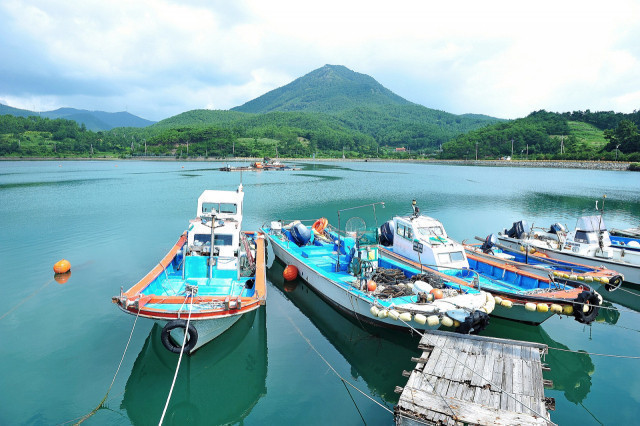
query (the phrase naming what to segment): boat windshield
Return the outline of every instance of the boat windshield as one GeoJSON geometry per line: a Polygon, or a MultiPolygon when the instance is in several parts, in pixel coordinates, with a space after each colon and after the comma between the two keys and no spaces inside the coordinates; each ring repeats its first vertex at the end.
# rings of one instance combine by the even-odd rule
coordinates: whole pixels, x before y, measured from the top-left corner
{"type": "Polygon", "coordinates": [[[202,203],[202,213],[210,213],[213,209],[218,213],[233,214],[237,214],[237,208],[236,204],[230,203],[202,203]]]}
{"type": "Polygon", "coordinates": [[[419,235],[424,236],[431,236],[433,235],[438,236],[442,236],[444,235],[444,231],[442,227],[438,226],[430,226],[428,227],[419,227],[418,230],[419,235]]]}
{"type": "MultiPolygon", "coordinates": [[[[214,238],[214,242],[215,246],[228,246],[232,245],[233,238],[232,235],[226,234],[215,234],[214,238]]],[[[194,245],[198,246],[205,245],[210,245],[211,239],[211,234],[194,234],[194,245]]]]}

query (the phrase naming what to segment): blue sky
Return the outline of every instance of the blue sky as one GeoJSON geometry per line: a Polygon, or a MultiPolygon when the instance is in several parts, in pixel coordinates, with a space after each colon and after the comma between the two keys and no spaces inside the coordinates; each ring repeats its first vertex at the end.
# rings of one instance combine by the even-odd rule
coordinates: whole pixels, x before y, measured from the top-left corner
{"type": "Polygon", "coordinates": [[[114,112],[125,111],[154,121],[194,109],[228,109],[242,104],[326,64],[338,64],[371,76],[402,97],[425,106],[457,114],[478,113],[504,118],[519,118],[534,110],[567,111],[591,109],[631,112],[640,108],[640,0],[576,1],[564,0],[528,2],[506,1],[416,1],[341,1],[303,2],[299,1],[137,0],[36,0],[30,1],[6,0],[0,1],[0,104],[38,111],[67,107],[114,112]]]}

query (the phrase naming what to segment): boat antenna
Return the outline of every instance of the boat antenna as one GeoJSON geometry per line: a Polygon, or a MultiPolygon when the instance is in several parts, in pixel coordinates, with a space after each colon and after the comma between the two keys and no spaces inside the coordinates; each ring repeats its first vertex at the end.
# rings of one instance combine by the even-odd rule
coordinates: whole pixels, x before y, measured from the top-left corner
{"type": "MultiPolygon", "coordinates": [[[[600,211],[599,220],[599,232],[598,234],[599,246],[602,252],[604,245],[603,238],[603,234],[602,227],[604,211],[606,196],[606,194],[603,194],[602,205],[602,207],[600,211]]],[[[596,201],[596,210],[597,208],[597,199],[596,201]]]]}

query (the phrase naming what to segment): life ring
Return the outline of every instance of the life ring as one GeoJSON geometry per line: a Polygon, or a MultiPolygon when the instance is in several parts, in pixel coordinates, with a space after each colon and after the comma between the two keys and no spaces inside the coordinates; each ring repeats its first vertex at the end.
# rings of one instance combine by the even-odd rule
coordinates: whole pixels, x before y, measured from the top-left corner
{"type": "Polygon", "coordinates": [[[623,280],[622,276],[618,275],[616,275],[611,278],[610,278],[608,283],[604,286],[606,291],[611,292],[618,289],[621,285],[623,281],[623,280]]]}
{"type": "MultiPolygon", "coordinates": [[[[182,341],[178,345],[171,337],[171,331],[177,328],[187,329],[186,325],[188,321],[179,319],[170,321],[163,327],[161,335],[161,340],[166,349],[173,353],[180,354],[182,347],[182,341]]],[[[189,323],[188,332],[188,338],[184,347],[184,353],[189,353],[196,345],[198,338],[198,333],[195,327],[192,323],[189,323]]]]}
{"type": "Polygon", "coordinates": [[[487,313],[480,311],[475,311],[468,316],[455,330],[457,333],[466,334],[477,334],[488,326],[489,322],[489,316],[487,313]]]}
{"type": "Polygon", "coordinates": [[[578,295],[573,305],[574,316],[577,321],[584,324],[589,324],[594,321],[598,314],[600,307],[600,301],[597,294],[592,291],[584,291],[578,295]],[[585,313],[584,309],[585,305],[588,309],[585,313]]]}
{"type": "Polygon", "coordinates": [[[312,226],[312,229],[318,233],[322,234],[328,224],[328,220],[323,217],[316,220],[312,226]]]}

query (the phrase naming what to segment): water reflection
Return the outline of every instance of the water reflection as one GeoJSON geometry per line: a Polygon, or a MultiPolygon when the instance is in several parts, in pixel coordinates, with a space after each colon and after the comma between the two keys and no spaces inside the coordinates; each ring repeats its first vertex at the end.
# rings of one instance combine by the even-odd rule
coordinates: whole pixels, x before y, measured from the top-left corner
{"type": "MultiPolygon", "coordinates": [[[[179,373],[163,424],[194,424],[214,425],[240,422],[248,415],[260,398],[266,394],[267,355],[266,308],[261,308],[245,315],[229,330],[199,350],[192,357],[183,357],[179,373]]],[[[178,355],[170,353],[163,346],[161,340],[161,327],[155,324],[133,366],[131,374],[127,382],[121,408],[126,411],[131,422],[137,425],[156,424],[160,419],[177,365],[178,355]]]]}
{"type": "Polygon", "coordinates": [[[411,362],[411,357],[418,356],[421,352],[417,349],[419,336],[412,336],[407,333],[395,333],[391,331],[370,326],[343,316],[322,300],[304,281],[297,279],[292,282],[284,282],[282,275],[284,265],[276,258],[267,273],[269,280],[291,300],[341,354],[351,366],[351,374],[354,379],[361,377],[367,384],[372,394],[380,396],[387,403],[397,403],[399,395],[394,392],[396,386],[407,381],[401,374],[403,370],[410,370],[416,365],[411,362]]]}
{"type": "Polygon", "coordinates": [[[479,334],[489,336],[542,343],[548,345],[550,349],[542,361],[550,366],[550,371],[544,372],[544,377],[553,381],[553,389],[563,392],[567,400],[577,404],[583,401],[591,390],[592,383],[591,378],[595,371],[595,367],[590,356],[586,353],[564,352],[570,349],[565,345],[552,339],[546,332],[542,326],[530,326],[492,317],[490,326],[479,334]],[[550,348],[557,348],[562,350],[555,350],[550,348]]]}

